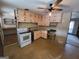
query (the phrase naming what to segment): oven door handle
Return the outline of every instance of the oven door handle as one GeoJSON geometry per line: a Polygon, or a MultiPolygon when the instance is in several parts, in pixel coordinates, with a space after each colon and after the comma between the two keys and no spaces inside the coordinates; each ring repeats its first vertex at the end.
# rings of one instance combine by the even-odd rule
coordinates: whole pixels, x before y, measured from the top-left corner
{"type": "Polygon", "coordinates": [[[30,33],[28,32],[20,32],[22,33],[18,33],[21,34],[30,33]]]}

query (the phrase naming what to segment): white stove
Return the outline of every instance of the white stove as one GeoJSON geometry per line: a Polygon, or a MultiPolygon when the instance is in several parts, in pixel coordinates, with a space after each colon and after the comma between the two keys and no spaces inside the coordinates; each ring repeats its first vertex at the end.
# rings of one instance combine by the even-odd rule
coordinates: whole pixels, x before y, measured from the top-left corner
{"type": "Polygon", "coordinates": [[[21,48],[27,45],[31,44],[31,32],[28,31],[28,28],[18,28],[17,31],[18,37],[18,41],[21,48]]]}

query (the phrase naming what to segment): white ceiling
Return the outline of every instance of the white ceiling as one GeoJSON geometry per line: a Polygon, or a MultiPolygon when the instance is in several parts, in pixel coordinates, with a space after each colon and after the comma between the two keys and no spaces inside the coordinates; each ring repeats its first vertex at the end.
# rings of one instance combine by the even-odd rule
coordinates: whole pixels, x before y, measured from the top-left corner
{"type": "Polygon", "coordinates": [[[43,6],[46,7],[46,5],[50,3],[52,1],[53,2],[55,0],[3,0],[3,1],[11,4],[20,8],[25,8],[23,9],[29,8],[30,9],[34,9],[39,6],[43,6]]]}
{"type": "MultiPolygon", "coordinates": [[[[36,11],[39,12],[37,11],[41,12],[45,10],[38,10],[37,7],[48,7],[48,5],[52,2],[53,4],[55,0],[2,0],[5,2],[13,5],[19,8],[29,9],[36,12],[36,11]]],[[[72,0],[74,1],[70,0],[64,0],[60,3],[65,6],[62,7],[66,10],[77,11],[79,11],[79,6],[78,8],[79,4],[79,0],[72,0]]]]}
{"type": "Polygon", "coordinates": [[[63,2],[61,4],[65,5],[70,7],[72,11],[79,11],[79,6],[78,8],[79,4],[79,0],[63,0],[63,2]]]}

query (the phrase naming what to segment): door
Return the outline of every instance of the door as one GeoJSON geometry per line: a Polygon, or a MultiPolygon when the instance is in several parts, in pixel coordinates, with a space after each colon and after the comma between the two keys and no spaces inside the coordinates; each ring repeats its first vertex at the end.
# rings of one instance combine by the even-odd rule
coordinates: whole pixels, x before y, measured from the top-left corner
{"type": "Polygon", "coordinates": [[[77,35],[78,38],[79,36],[79,25],[78,23],[77,35]]]}
{"type": "Polygon", "coordinates": [[[3,56],[3,49],[2,38],[1,27],[0,25],[0,57],[3,56]]]}
{"type": "Polygon", "coordinates": [[[0,36],[0,56],[3,56],[3,47],[1,38],[1,34],[0,36]]]}

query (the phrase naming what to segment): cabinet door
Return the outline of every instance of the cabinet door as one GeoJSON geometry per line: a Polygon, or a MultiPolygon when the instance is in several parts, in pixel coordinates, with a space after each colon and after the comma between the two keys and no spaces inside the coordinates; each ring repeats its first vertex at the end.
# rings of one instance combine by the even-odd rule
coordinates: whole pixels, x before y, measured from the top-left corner
{"type": "Polygon", "coordinates": [[[25,21],[24,20],[24,10],[18,10],[17,13],[18,11],[17,18],[19,22],[25,21]]]}
{"type": "Polygon", "coordinates": [[[49,20],[47,19],[43,19],[44,26],[49,26],[49,20]]]}
{"type": "Polygon", "coordinates": [[[32,18],[31,20],[32,16],[31,18],[32,13],[24,10],[18,10],[18,22],[32,22],[32,18]]]}
{"type": "Polygon", "coordinates": [[[35,20],[35,14],[30,12],[30,22],[35,23],[36,23],[35,20]]]}
{"type": "Polygon", "coordinates": [[[52,15],[51,17],[50,15],[50,22],[61,22],[62,17],[61,19],[62,16],[62,12],[58,11],[57,12],[53,12],[52,15]]]}
{"type": "Polygon", "coordinates": [[[43,21],[42,16],[38,16],[38,20],[37,18],[38,22],[38,25],[41,25],[42,23],[42,19],[43,21]]]}
{"type": "Polygon", "coordinates": [[[41,26],[49,26],[49,20],[48,16],[43,16],[41,21],[40,22],[41,26]]]}
{"type": "Polygon", "coordinates": [[[37,17],[36,19],[37,15],[33,13],[32,16],[32,21],[33,23],[37,23],[38,21],[37,17]]]}
{"type": "Polygon", "coordinates": [[[38,19],[38,25],[41,26],[42,22],[41,23],[41,19],[38,19]]]}
{"type": "Polygon", "coordinates": [[[46,39],[47,39],[47,31],[42,31],[42,37],[46,39]]]}
{"type": "Polygon", "coordinates": [[[31,22],[31,18],[30,17],[31,13],[27,11],[25,11],[24,18],[25,16],[24,21],[25,22],[31,22]]]}
{"type": "Polygon", "coordinates": [[[34,34],[34,40],[38,39],[42,36],[41,35],[40,31],[35,31],[34,34]]]}

